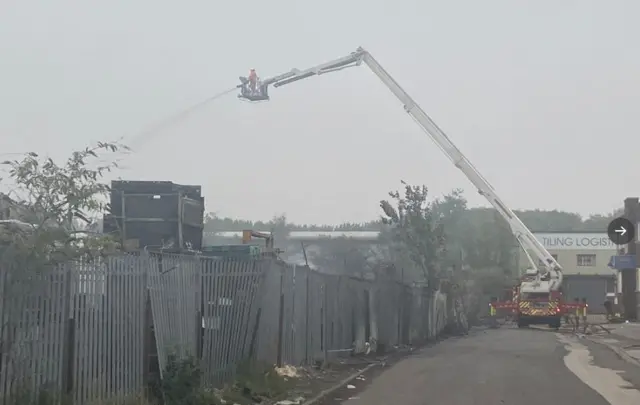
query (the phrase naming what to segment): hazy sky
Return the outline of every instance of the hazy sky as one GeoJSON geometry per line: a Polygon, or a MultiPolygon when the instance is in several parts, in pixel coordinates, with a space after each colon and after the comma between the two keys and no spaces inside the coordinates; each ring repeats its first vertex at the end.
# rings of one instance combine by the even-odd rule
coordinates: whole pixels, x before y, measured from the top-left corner
{"type": "MultiPolygon", "coordinates": [[[[0,154],[34,150],[60,157],[91,142],[134,136],[150,124],[231,86],[253,66],[262,77],[281,73],[294,67],[305,68],[346,55],[361,45],[367,48],[450,136],[512,208],[559,209],[587,213],[610,211],[622,205],[623,198],[640,194],[637,165],[640,95],[639,0],[536,0],[437,1],[419,0],[325,0],[318,2],[296,0],[244,1],[146,0],[76,1],[1,0],[0,11],[0,154]]],[[[379,215],[378,201],[401,180],[428,185],[436,196],[458,186],[465,189],[472,205],[486,205],[464,177],[404,112],[399,103],[365,66],[303,81],[272,91],[270,103],[250,104],[229,95],[142,145],[118,175],[126,179],[151,179],[203,185],[208,209],[222,215],[259,219],[285,212],[292,221],[328,223],[369,220],[379,215]]]]}

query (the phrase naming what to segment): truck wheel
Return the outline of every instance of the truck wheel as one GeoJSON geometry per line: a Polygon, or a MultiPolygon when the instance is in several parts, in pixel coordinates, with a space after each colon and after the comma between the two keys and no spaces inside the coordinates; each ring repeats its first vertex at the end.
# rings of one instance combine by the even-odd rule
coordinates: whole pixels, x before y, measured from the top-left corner
{"type": "Polygon", "coordinates": [[[524,323],[526,322],[518,321],[517,325],[519,329],[520,328],[524,328],[528,327],[528,324],[524,323]]]}

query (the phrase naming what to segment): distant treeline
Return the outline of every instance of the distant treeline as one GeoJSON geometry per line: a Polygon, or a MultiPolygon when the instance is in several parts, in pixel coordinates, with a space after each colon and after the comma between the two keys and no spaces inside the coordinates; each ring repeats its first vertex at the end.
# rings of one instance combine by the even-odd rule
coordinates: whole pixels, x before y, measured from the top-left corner
{"type": "MultiPolygon", "coordinates": [[[[380,220],[376,220],[364,223],[345,223],[337,225],[299,224],[288,222],[285,215],[275,217],[268,221],[257,221],[220,217],[210,214],[205,221],[205,231],[239,231],[247,229],[262,230],[276,229],[282,231],[379,231],[382,224],[380,220]]],[[[622,210],[607,215],[595,214],[583,219],[579,214],[560,211],[526,210],[516,212],[520,219],[534,232],[569,232],[574,231],[597,232],[606,232],[607,225],[614,218],[622,214],[622,210]]],[[[471,221],[485,222],[496,216],[495,210],[488,208],[472,208],[465,211],[471,221]]]]}

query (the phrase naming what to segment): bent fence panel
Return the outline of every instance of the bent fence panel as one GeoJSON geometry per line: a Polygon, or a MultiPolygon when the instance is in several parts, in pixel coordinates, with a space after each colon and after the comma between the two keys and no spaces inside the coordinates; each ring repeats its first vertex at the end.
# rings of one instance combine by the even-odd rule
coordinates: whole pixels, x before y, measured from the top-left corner
{"type": "Polygon", "coordinates": [[[164,255],[157,258],[158,262],[157,270],[148,272],[148,283],[151,305],[158,360],[161,376],[171,354],[180,359],[196,355],[198,351],[198,333],[201,321],[198,316],[201,306],[200,299],[201,295],[200,291],[201,263],[200,259],[194,256],[164,255]]]}
{"type": "Polygon", "coordinates": [[[248,356],[252,346],[256,344],[260,292],[263,281],[266,261],[245,259],[229,259],[203,258],[202,287],[203,306],[201,323],[202,343],[201,355],[205,381],[206,385],[215,385],[230,377],[239,363],[248,356]]]}

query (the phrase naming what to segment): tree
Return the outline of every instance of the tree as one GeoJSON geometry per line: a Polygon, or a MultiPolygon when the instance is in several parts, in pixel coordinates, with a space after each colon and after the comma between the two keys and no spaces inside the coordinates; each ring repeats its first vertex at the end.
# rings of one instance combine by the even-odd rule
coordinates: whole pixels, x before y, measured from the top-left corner
{"type": "MultiPolygon", "coordinates": [[[[249,229],[261,231],[265,231],[270,229],[270,224],[274,221],[255,221],[243,219],[236,219],[228,217],[220,217],[215,213],[211,212],[206,215],[205,220],[204,229],[206,232],[239,231],[249,229]]],[[[308,224],[298,224],[286,222],[285,226],[288,231],[379,231],[381,228],[381,223],[378,219],[364,223],[345,223],[336,225],[308,224]]]]}
{"type": "Polygon", "coordinates": [[[38,270],[73,259],[112,251],[117,248],[114,240],[107,236],[82,232],[82,224],[91,224],[91,215],[108,211],[109,205],[106,195],[109,191],[109,186],[101,181],[104,175],[117,166],[117,162],[111,161],[106,163],[101,154],[108,153],[112,154],[127,148],[118,144],[101,142],[96,145],[73,153],[63,164],[59,165],[52,159],[32,152],[25,155],[20,159],[3,162],[12,188],[11,197],[18,219],[29,226],[19,227],[19,231],[0,233],[0,243],[2,247],[2,264],[38,270]]]}
{"type": "Polygon", "coordinates": [[[288,237],[289,233],[289,229],[287,219],[285,214],[281,214],[273,217],[267,224],[267,230],[273,235],[274,239],[277,244],[282,244],[288,237]]]}
{"type": "Polygon", "coordinates": [[[383,235],[389,243],[390,255],[402,260],[408,258],[418,273],[412,276],[419,281],[425,282],[432,291],[438,289],[442,269],[440,265],[444,250],[444,227],[435,218],[432,205],[428,200],[428,190],[426,186],[412,186],[403,181],[404,189],[402,196],[398,190],[388,193],[394,204],[385,199],[380,202],[380,206],[383,212],[382,221],[387,227],[383,235]]]}
{"type": "Polygon", "coordinates": [[[603,232],[608,226],[611,221],[616,218],[624,215],[624,208],[620,208],[615,210],[609,214],[605,215],[597,214],[593,214],[588,217],[583,223],[583,229],[588,231],[592,231],[603,232]]]}

